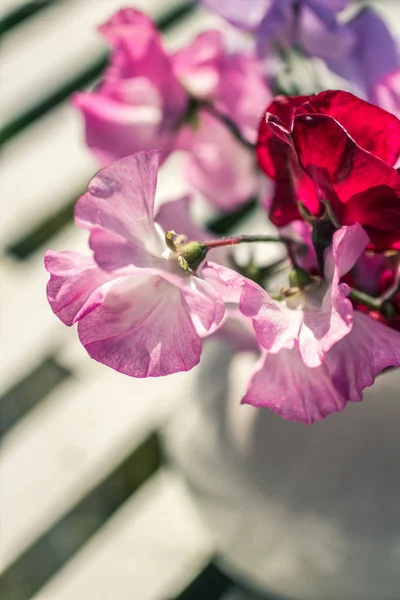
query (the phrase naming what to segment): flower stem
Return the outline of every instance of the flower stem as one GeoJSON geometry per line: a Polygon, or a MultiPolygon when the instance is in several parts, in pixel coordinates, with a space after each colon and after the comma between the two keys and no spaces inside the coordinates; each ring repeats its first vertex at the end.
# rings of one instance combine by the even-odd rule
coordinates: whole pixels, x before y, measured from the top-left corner
{"type": "Polygon", "coordinates": [[[207,242],[202,242],[207,249],[226,246],[231,246],[243,243],[265,242],[270,243],[283,243],[289,245],[293,245],[301,249],[307,250],[307,246],[301,242],[292,239],[285,236],[278,237],[262,235],[241,235],[232,237],[218,239],[207,242]]]}
{"type": "Polygon", "coordinates": [[[230,131],[237,140],[245,147],[253,152],[254,152],[256,146],[245,137],[240,130],[238,126],[229,116],[224,113],[220,112],[215,106],[207,102],[202,102],[200,106],[205,110],[223,123],[230,131]]]}
{"type": "Polygon", "coordinates": [[[349,298],[354,301],[364,305],[372,309],[380,311],[382,307],[382,302],[380,298],[376,298],[369,295],[361,291],[357,290],[353,288],[350,288],[349,298]]]}

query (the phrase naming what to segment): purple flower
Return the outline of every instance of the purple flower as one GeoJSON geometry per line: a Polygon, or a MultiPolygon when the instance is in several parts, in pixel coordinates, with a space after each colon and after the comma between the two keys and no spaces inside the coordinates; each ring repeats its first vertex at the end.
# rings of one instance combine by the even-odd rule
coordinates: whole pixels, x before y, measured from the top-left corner
{"type": "Polygon", "coordinates": [[[351,43],[351,33],[339,23],[336,17],[337,13],[346,7],[348,0],[247,0],[244,7],[242,0],[199,0],[204,4],[232,24],[237,27],[253,33],[260,44],[270,41],[278,42],[284,47],[289,47],[299,43],[309,55],[325,58],[338,50],[344,53],[351,43]]]}
{"type": "MultiPolygon", "coordinates": [[[[89,230],[89,241],[94,257],[85,257],[75,253],[46,251],[45,265],[50,274],[47,292],[49,302],[56,315],[67,325],[78,323],[78,336],[91,357],[121,372],[134,377],[160,376],[190,369],[199,362],[202,344],[201,338],[216,328],[222,320],[225,310],[223,302],[213,287],[197,276],[179,267],[179,256],[167,247],[162,229],[154,220],[153,214],[159,156],[158,150],[136,154],[103,169],[90,182],[88,192],[79,199],[74,213],[78,225],[89,230]]],[[[184,225],[187,209],[180,218],[181,233],[191,235],[191,224],[184,225]]],[[[162,209],[161,221],[168,222],[168,208],[174,212],[178,208],[172,203],[162,209]]],[[[181,200],[179,206],[185,210],[186,201],[181,200]]]]}
{"type": "Polygon", "coordinates": [[[349,52],[345,55],[338,55],[330,57],[327,63],[331,70],[349,81],[354,86],[356,93],[398,116],[400,115],[400,55],[398,43],[393,37],[383,19],[372,8],[363,8],[348,24],[348,28],[353,33],[354,42],[349,52]]]}

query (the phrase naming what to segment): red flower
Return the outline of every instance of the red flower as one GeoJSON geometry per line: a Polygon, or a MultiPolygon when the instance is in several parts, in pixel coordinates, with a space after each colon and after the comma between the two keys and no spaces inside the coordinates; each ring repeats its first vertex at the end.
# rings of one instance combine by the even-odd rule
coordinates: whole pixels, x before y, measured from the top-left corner
{"type": "Polygon", "coordinates": [[[324,213],[323,202],[329,202],[339,225],[351,225],[358,221],[369,234],[373,246],[380,249],[400,248],[400,173],[393,167],[400,153],[400,122],[397,117],[346,92],[340,91],[326,91],[313,96],[277,97],[268,108],[260,126],[257,148],[257,157],[262,168],[276,183],[276,189],[271,208],[270,218],[275,225],[282,226],[300,217],[298,205],[300,201],[314,216],[324,213]]]}

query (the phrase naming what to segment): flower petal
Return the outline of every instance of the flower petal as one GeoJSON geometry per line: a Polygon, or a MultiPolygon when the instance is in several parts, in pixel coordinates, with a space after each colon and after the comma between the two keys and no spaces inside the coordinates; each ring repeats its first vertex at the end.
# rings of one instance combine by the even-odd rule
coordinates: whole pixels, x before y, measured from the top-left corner
{"type": "Polygon", "coordinates": [[[386,368],[400,366],[400,333],[368,316],[358,311],[354,311],[353,326],[351,333],[333,347],[327,355],[325,363],[335,386],[346,400],[356,402],[362,400],[362,391],[373,384],[375,377],[386,368]]]}
{"type": "Polygon", "coordinates": [[[75,208],[75,219],[79,226],[90,229],[96,226],[110,231],[123,237],[128,241],[148,252],[157,256],[165,249],[165,245],[154,226],[153,217],[158,165],[159,165],[159,151],[141,152],[121,160],[101,170],[91,181],[88,188],[88,192],[79,199],[75,208]]]}
{"type": "Polygon", "coordinates": [[[203,110],[199,115],[199,124],[197,128],[185,127],[181,131],[177,146],[188,153],[188,160],[186,168],[186,176],[192,187],[199,192],[216,207],[225,211],[230,211],[246,202],[258,190],[259,182],[251,153],[240,144],[220,121],[203,110]]]}
{"type": "Polygon", "coordinates": [[[203,273],[204,277],[215,287],[226,302],[239,303],[240,309],[243,315],[252,318],[253,326],[258,340],[262,347],[272,352],[277,352],[283,348],[292,348],[298,335],[302,317],[302,312],[288,309],[285,305],[274,300],[257,284],[234,271],[223,266],[210,263],[206,263],[203,273]]]}
{"type": "Polygon", "coordinates": [[[45,268],[50,274],[50,279],[47,285],[47,297],[53,312],[69,327],[79,319],[83,308],[95,291],[104,284],[111,279],[110,275],[101,270],[94,261],[92,257],[86,257],[74,252],[55,252],[49,249],[45,255],[45,268]]]}
{"type": "Polygon", "coordinates": [[[165,265],[165,260],[153,256],[141,247],[129,241],[123,237],[110,231],[95,226],[90,232],[89,243],[94,253],[94,259],[100,268],[108,272],[112,272],[122,268],[128,267],[133,265],[140,268],[158,268],[162,269],[165,265]]]}
{"type": "Polygon", "coordinates": [[[292,421],[298,421],[310,424],[344,408],[346,403],[343,397],[333,384],[329,372],[325,365],[314,368],[307,367],[303,362],[296,348],[290,350],[285,349],[275,354],[266,353],[257,364],[242,402],[258,407],[267,407],[286,419],[292,421]]]}
{"type": "Polygon", "coordinates": [[[301,109],[305,112],[328,115],[337,121],[348,133],[360,147],[393,166],[400,153],[400,119],[381,108],[363,100],[352,94],[344,91],[328,90],[311,97],[306,101],[301,109]]]}
{"type": "Polygon", "coordinates": [[[79,321],[78,330],[81,341],[92,358],[120,372],[135,377],[161,376],[191,369],[199,362],[201,350],[201,341],[192,324],[188,307],[179,289],[161,277],[139,272],[131,276],[122,278],[105,294],[102,304],[79,321]]]}
{"type": "Polygon", "coordinates": [[[353,225],[341,228],[334,233],[332,241],[332,246],[326,250],[324,259],[325,265],[324,273],[327,280],[332,280],[336,277],[336,282],[352,269],[368,244],[368,236],[362,227],[358,222],[353,225]]]}
{"type": "MultiPolygon", "coordinates": [[[[320,188],[324,197],[331,202],[333,210],[341,224],[348,225],[358,222],[362,224],[374,243],[376,230],[382,229],[393,233],[394,239],[400,239],[400,174],[388,164],[364,150],[356,144],[339,123],[329,116],[321,115],[301,115],[296,118],[293,133],[293,138],[300,164],[320,188]]],[[[391,239],[387,246],[391,247],[391,239]]]]}
{"type": "Polygon", "coordinates": [[[339,283],[342,276],[346,274],[354,265],[364,250],[368,242],[368,236],[360,225],[357,223],[351,227],[344,227],[336,231],[333,236],[332,245],[325,253],[325,278],[332,281],[325,294],[321,306],[306,306],[298,340],[300,354],[305,364],[309,367],[316,367],[322,364],[328,351],[338,342],[351,332],[353,320],[353,308],[351,302],[347,299],[348,291],[347,285],[339,283]]]}

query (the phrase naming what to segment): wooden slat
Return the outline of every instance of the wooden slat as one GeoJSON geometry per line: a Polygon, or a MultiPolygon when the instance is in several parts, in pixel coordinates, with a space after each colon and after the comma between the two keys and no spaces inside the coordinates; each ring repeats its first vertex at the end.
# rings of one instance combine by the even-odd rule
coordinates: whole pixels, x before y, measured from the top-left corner
{"type": "Polygon", "coordinates": [[[112,472],[56,522],[10,566],[6,570],[1,577],[0,588],[4,596],[11,597],[15,600],[28,600],[66,561],[70,559],[97,530],[119,507],[132,494],[158,469],[161,463],[161,455],[157,435],[151,435],[130,453],[112,472]]]}
{"type": "Polygon", "coordinates": [[[9,32],[14,28],[21,25],[25,21],[35,16],[38,12],[62,0],[33,0],[27,1],[11,0],[2,0],[2,5],[0,8],[0,37],[9,32]]]}
{"type": "MultiPolygon", "coordinates": [[[[4,41],[2,52],[1,78],[2,82],[2,122],[7,122],[26,110],[30,106],[56,89],[68,79],[81,70],[83,65],[89,65],[99,57],[107,48],[96,29],[98,25],[110,17],[113,12],[121,8],[120,0],[109,0],[102,2],[95,0],[68,0],[54,5],[33,21],[27,23],[4,41]],[[29,52],[25,52],[28,39],[29,52]]],[[[182,3],[182,0],[169,0],[166,6],[165,0],[136,0],[131,4],[155,17],[166,10],[182,3]]]]}
{"type": "Polygon", "coordinates": [[[5,436],[0,461],[0,470],[2,474],[2,555],[3,567],[11,563],[30,543],[66,511],[69,506],[85,494],[146,436],[148,432],[160,424],[183,397],[193,392],[195,372],[172,375],[167,378],[140,380],[129,378],[87,359],[86,354],[77,342],[76,348],[69,352],[76,363],[74,377],[67,380],[33,410],[5,436]]]}
{"type": "MultiPolygon", "coordinates": [[[[109,600],[114,597],[120,600],[160,600],[171,598],[192,578],[203,563],[210,551],[210,542],[190,502],[179,478],[168,472],[163,471],[153,477],[138,493],[131,497],[59,574],[55,577],[35,596],[33,600],[69,600],[73,598],[95,598],[99,600],[109,600]]],[[[206,595],[201,600],[212,598],[206,595]]]]}

